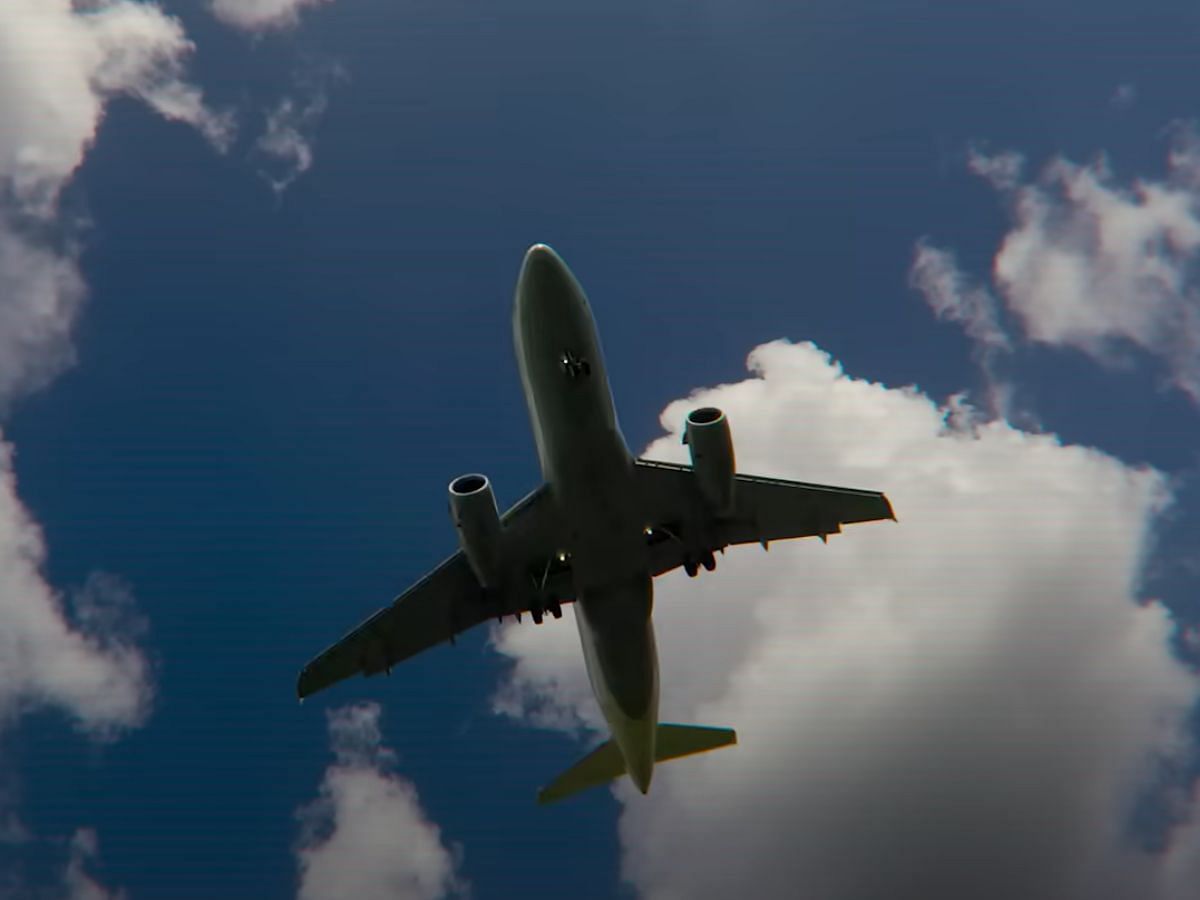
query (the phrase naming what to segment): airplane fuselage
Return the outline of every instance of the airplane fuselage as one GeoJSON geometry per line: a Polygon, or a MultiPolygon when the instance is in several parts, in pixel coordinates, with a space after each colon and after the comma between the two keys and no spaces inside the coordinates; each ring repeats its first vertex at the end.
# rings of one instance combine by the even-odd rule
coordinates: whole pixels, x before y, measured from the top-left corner
{"type": "Polygon", "coordinates": [[[556,506],[562,534],[560,552],[568,554],[577,592],[576,616],[590,684],[634,782],[645,793],[652,777],[659,695],[657,657],[651,616],[653,592],[642,514],[633,485],[633,458],[619,429],[591,310],[581,287],[553,251],[539,244],[528,252],[517,286],[513,317],[516,356],[542,471],[556,506]]]}

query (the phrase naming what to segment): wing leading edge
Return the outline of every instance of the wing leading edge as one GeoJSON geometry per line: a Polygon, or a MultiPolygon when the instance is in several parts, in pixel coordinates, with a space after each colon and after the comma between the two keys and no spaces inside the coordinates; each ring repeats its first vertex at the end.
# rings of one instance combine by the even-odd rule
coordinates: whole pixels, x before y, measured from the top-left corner
{"type": "Polygon", "coordinates": [[[517,615],[537,608],[537,613],[574,599],[569,570],[554,565],[553,539],[557,524],[545,485],[524,498],[501,517],[506,554],[512,563],[513,577],[505,588],[487,592],[480,586],[462,551],[457,551],[395,599],[308,663],[301,671],[296,690],[301,699],[356,674],[369,676],[390,670],[392,666],[444,641],[453,641],[457,635],[493,617],[517,615]]]}
{"type": "Polygon", "coordinates": [[[734,506],[729,515],[714,516],[703,502],[692,466],[641,459],[635,461],[636,482],[648,520],[655,525],[650,539],[653,574],[657,575],[684,564],[690,558],[732,545],[816,536],[824,540],[829,535],[840,533],[842,525],[896,519],[889,500],[880,492],[745,475],[735,475],[734,506]]]}

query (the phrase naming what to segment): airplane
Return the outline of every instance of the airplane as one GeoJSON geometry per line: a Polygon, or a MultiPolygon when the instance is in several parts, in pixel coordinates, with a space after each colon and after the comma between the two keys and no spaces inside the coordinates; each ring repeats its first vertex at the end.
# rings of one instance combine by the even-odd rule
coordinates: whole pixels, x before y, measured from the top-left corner
{"type": "Polygon", "coordinates": [[[573,602],[589,683],[613,736],[541,790],[537,801],[547,804],[627,774],[641,793],[648,793],[655,763],[737,743],[733,729],[658,723],[659,673],[652,619],[653,578],[682,566],[690,577],[715,568],[715,553],[729,546],[814,536],[824,541],[847,524],[896,518],[883,493],[737,474],[729,424],[722,410],[708,406],[688,413],[682,439],[690,450],[691,466],[634,458],[620,432],[592,311],[582,288],[558,254],[544,244],[534,244],[525,255],[516,286],[513,319],[514,349],[545,483],[500,516],[488,477],[465,473],[448,484],[449,508],[460,548],[408,590],[305,665],[296,688],[301,699],[355,674],[375,675],[484,621],[528,613],[534,623],[562,616],[562,604],[573,602]]]}

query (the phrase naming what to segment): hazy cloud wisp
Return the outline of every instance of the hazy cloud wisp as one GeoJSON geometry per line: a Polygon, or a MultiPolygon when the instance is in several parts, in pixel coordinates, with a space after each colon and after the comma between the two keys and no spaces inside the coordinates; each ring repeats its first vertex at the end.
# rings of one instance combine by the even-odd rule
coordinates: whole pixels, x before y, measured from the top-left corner
{"type": "Polygon", "coordinates": [[[88,865],[98,857],[98,839],[94,830],[86,828],[77,829],[70,842],[69,857],[62,882],[66,900],[128,900],[125,890],[110,890],[105,887],[88,872],[88,865]]]}
{"type": "Polygon", "coordinates": [[[294,95],[282,98],[277,105],[266,113],[264,132],[253,145],[261,164],[259,171],[278,196],[313,166],[313,146],[315,129],[328,108],[330,89],[333,83],[346,77],[344,70],[335,63],[322,66],[313,66],[297,79],[294,95]]]}
{"type": "Polygon", "coordinates": [[[959,268],[952,253],[921,240],[917,245],[910,274],[910,284],[922,293],[938,318],[959,323],[967,334],[982,347],[990,349],[1009,349],[1009,338],[999,322],[996,301],[989,291],[982,286],[969,284],[967,277],[959,268]]]}

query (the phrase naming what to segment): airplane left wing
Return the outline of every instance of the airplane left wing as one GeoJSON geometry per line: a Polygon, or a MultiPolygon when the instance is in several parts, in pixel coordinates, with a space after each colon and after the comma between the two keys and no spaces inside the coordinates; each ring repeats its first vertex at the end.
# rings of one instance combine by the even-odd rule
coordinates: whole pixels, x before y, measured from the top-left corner
{"type": "Polygon", "coordinates": [[[713,515],[704,504],[692,466],[641,459],[635,460],[635,483],[647,517],[654,527],[649,537],[652,573],[656,575],[698,559],[699,555],[732,545],[815,536],[824,540],[828,535],[840,533],[842,525],[896,518],[887,497],[880,492],[737,474],[734,478],[733,507],[726,515],[713,515]]]}
{"type": "Polygon", "coordinates": [[[508,587],[485,592],[460,549],[395,599],[308,663],[300,673],[296,691],[301,699],[355,674],[370,676],[389,670],[392,666],[489,619],[532,611],[539,620],[544,609],[560,614],[558,605],[573,599],[571,580],[564,566],[555,566],[553,543],[556,524],[551,515],[547,489],[542,486],[501,516],[506,550],[515,574],[508,587]]]}

